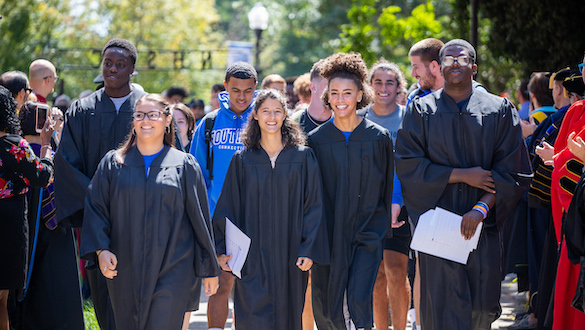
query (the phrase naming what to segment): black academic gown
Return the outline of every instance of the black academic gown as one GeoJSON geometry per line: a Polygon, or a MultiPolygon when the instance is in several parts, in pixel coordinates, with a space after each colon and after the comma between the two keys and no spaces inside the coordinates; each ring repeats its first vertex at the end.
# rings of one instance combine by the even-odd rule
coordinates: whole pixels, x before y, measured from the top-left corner
{"type": "Polygon", "coordinates": [[[321,125],[309,134],[309,144],[313,149],[319,163],[324,186],[324,211],[330,245],[331,265],[315,265],[312,271],[312,287],[314,314],[319,329],[345,329],[343,310],[344,295],[346,294],[351,319],[357,328],[371,327],[373,323],[372,306],[372,294],[377,272],[382,256],[382,239],[390,232],[393,174],[393,146],[391,138],[387,130],[364,118],[351,134],[348,145],[343,134],[331,121],[321,125]]]}
{"type": "Polygon", "coordinates": [[[146,177],[143,158],[136,147],[131,148],[121,165],[115,158],[116,151],[111,151],[103,158],[88,188],[82,232],[81,255],[90,262],[95,262],[97,250],[109,250],[116,255],[118,275],[107,282],[115,318],[117,329],[179,329],[194,293],[195,276],[204,277],[218,276],[220,271],[215,254],[204,180],[199,167],[193,156],[166,146],[152,162],[148,177],[146,177]]]}
{"type": "MultiPolygon", "coordinates": [[[[65,114],[65,120],[60,144],[55,157],[55,201],[57,218],[61,226],[81,227],[87,188],[102,157],[110,150],[118,147],[131,130],[132,118],[136,101],[147,93],[133,89],[128,99],[122,105],[117,114],[115,106],[102,88],[87,97],[73,102],[65,114]]],[[[112,312],[104,277],[95,269],[88,269],[87,274],[97,319],[102,329],[115,330],[112,312]]]]}
{"type": "Polygon", "coordinates": [[[60,222],[64,221],[76,227],[81,226],[86,190],[102,157],[110,150],[118,147],[131,130],[135,105],[137,100],[147,93],[133,90],[128,98],[122,105],[117,114],[115,106],[102,88],[85,98],[77,100],[70,106],[65,115],[65,121],[60,144],[55,157],[55,195],[57,217],[60,222]]]}
{"type": "Polygon", "coordinates": [[[426,329],[489,329],[492,322],[498,318],[501,310],[499,304],[500,282],[500,243],[498,229],[527,189],[531,178],[531,166],[520,126],[520,120],[512,104],[507,100],[480,90],[475,90],[461,111],[454,101],[442,89],[423,98],[416,98],[410,104],[397,137],[396,149],[397,155],[396,165],[399,178],[402,183],[403,195],[411,217],[416,224],[421,214],[438,206],[461,215],[467,213],[486,192],[463,183],[449,184],[448,180],[453,168],[468,168],[478,166],[491,171],[496,186],[496,203],[485,220],[478,247],[469,257],[467,266],[419,252],[421,273],[421,310],[422,326],[426,329]]]}
{"type": "Polygon", "coordinates": [[[316,159],[311,149],[300,146],[284,148],[280,153],[273,168],[266,152],[262,149],[246,149],[236,152],[231,161],[213,217],[217,253],[226,254],[225,233],[225,216],[251,238],[251,246],[242,271],[242,279],[236,278],[234,302],[236,325],[237,329],[302,329],[302,315],[308,272],[303,272],[295,265],[298,257],[309,257],[316,263],[329,263],[329,254],[326,233],[322,219],[323,211],[321,179],[316,159]]]}

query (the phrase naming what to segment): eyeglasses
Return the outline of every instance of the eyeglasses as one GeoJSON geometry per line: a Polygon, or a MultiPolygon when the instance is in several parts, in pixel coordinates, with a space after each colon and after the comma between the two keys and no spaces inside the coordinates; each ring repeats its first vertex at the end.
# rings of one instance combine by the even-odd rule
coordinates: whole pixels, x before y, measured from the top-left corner
{"type": "Polygon", "coordinates": [[[133,119],[137,121],[143,121],[147,116],[149,120],[158,120],[163,112],[158,110],[154,111],[151,111],[147,113],[141,112],[134,112],[133,115],[133,119]]]}
{"type": "Polygon", "coordinates": [[[461,66],[466,66],[470,64],[470,59],[467,55],[464,55],[456,57],[450,56],[445,56],[442,60],[442,65],[445,66],[451,66],[456,62],[461,66]]]}
{"type": "Polygon", "coordinates": [[[51,76],[47,76],[43,78],[43,80],[51,77],[54,79],[55,83],[58,81],[59,77],[60,76],[56,76],[50,75],[51,76]]]}
{"type": "Polygon", "coordinates": [[[578,68],[581,74],[583,73],[583,67],[585,64],[585,63],[580,63],[582,64],[578,64],[578,68]]]}
{"type": "Polygon", "coordinates": [[[32,88],[26,87],[23,89],[29,94],[33,92],[32,88]]]}

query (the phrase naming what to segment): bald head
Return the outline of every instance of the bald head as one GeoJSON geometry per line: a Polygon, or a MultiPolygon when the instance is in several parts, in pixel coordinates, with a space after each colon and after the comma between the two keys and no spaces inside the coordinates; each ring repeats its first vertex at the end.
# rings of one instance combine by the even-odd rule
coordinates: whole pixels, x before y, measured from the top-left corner
{"type": "Polygon", "coordinates": [[[56,82],[57,76],[55,66],[50,62],[44,59],[37,59],[30,64],[29,71],[29,78],[31,87],[37,94],[41,95],[46,98],[53,90],[56,82]]]}

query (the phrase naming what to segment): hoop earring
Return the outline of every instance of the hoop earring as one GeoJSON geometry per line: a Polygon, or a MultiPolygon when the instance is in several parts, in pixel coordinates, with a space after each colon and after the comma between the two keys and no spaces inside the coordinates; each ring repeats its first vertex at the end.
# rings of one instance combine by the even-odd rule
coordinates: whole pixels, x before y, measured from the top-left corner
{"type": "Polygon", "coordinates": [[[134,135],[135,137],[136,134],[135,127],[133,127],[131,132],[133,136],[134,135]]]}
{"type": "Polygon", "coordinates": [[[165,131],[165,133],[170,133],[170,126],[166,126],[165,131]]]}

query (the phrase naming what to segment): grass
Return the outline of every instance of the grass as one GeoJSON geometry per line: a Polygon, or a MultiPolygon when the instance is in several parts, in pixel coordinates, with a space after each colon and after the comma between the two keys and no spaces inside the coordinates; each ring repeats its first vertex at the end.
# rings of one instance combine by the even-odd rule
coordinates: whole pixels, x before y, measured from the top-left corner
{"type": "Polygon", "coordinates": [[[84,310],[83,315],[84,313],[85,329],[88,330],[100,330],[100,328],[98,324],[91,299],[86,299],[88,300],[84,300],[83,304],[84,306],[84,310]]]}

